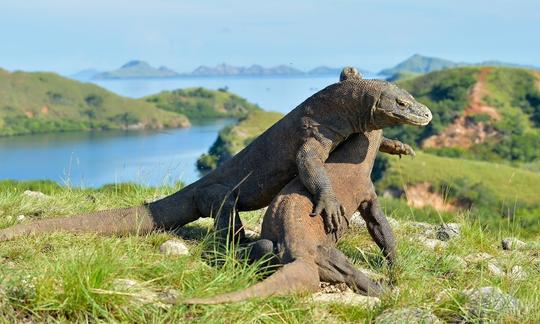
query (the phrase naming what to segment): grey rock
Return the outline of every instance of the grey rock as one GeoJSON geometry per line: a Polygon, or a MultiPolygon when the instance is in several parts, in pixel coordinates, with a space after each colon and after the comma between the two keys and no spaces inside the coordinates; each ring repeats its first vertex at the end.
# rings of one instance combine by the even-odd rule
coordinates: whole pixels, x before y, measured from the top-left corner
{"type": "Polygon", "coordinates": [[[369,308],[375,307],[380,304],[380,299],[376,297],[370,297],[357,294],[351,291],[343,291],[345,292],[329,293],[319,292],[312,295],[311,300],[316,303],[335,303],[347,305],[352,306],[363,306],[369,308]]]}
{"type": "Polygon", "coordinates": [[[418,308],[404,308],[402,309],[389,309],[385,311],[375,318],[375,323],[382,324],[407,323],[444,323],[439,319],[429,310],[418,308]]]}
{"type": "Polygon", "coordinates": [[[427,248],[433,250],[435,250],[441,248],[446,248],[449,244],[446,242],[434,239],[427,238],[422,236],[417,236],[417,241],[427,248]]]}
{"type": "Polygon", "coordinates": [[[356,211],[351,217],[350,222],[350,226],[353,227],[366,228],[366,223],[364,219],[362,217],[360,213],[361,212],[356,211]]]}
{"type": "Polygon", "coordinates": [[[488,270],[490,274],[497,277],[501,277],[505,275],[505,273],[498,265],[493,262],[488,262],[487,267],[488,270]]]}
{"type": "Polygon", "coordinates": [[[175,303],[181,294],[175,289],[167,289],[160,291],[154,289],[136,280],[130,279],[115,279],[112,284],[112,289],[119,292],[128,293],[131,302],[142,305],[151,304],[164,308],[169,308],[171,304],[175,303]]]}
{"type": "Polygon", "coordinates": [[[516,238],[512,237],[508,237],[508,238],[503,239],[501,243],[503,249],[506,250],[516,250],[523,249],[527,247],[527,243],[524,242],[516,238]]]}
{"type": "Polygon", "coordinates": [[[518,300],[511,296],[503,292],[497,287],[488,287],[479,288],[466,290],[462,292],[463,296],[466,297],[466,301],[463,306],[464,314],[464,320],[473,321],[493,320],[504,314],[514,314],[519,312],[520,308],[520,304],[518,300]]]}
{"type": "Polygon", "coordinates": [[[474,263],[478,263],[491,260],[495,258],[491,255],[487,253],[483,252],[477,252],[479,253],[475,253],[467,255],[464,259],[467,263],[471,264],[474,263]]]}
{"type": "Polygon", "coordinates": [[[247,238],[251,240],[258,240],[260,237],[260,233],[257,232],[253,230],[247,229],[245,229],[245,234],[246,238],[247,238]]]}
{"type": "Polygon", "coordinates": [[[162,244],[159,249],[160,249],[160,252],[166,255],[177,256],[187,255],[189,254],[189,250],[187,246],[181,241],[177,239],[170,239],[162,244]]]}
{"type": "Polygon", "coordinates": [[[26,216],[24,215],[18,215],[16,219],[18,222],[22,222],[26,220],[26,216]]]}
{"type": "Polygon", "coordinates": [[[516,265],[512,267],[508,273],[508,275],[511,279],[518,280],[522,280],[526,278],[527,276],[527,274],[523,268],[524,267],[518,266],[520,265],[516,265]]]}
{"type": "Polygon", "coordinates": [[[458,237],[461,235],[460,224],[454,223],[447,223],[449,224],[444,224],[437,228],[436,235],[437,239],[444,241],[447,241],[456,237],[458,237]]]}
{"type": "Polygon", "coordinates": [[[23,195],[30,198],[37,199],[41,200],[50,198],[50,196],[46,195],[41,192],[35,191],[27,190],[23,192],[23,195]]]}
{"type": "Polygon", "coordinates": [[[144,200],[144,202],[145,204],[149,204],[157,201],[162,199],[166,197],[165,195],[158,195],[160,196],[156,196],[150,197],[144,200]]]}

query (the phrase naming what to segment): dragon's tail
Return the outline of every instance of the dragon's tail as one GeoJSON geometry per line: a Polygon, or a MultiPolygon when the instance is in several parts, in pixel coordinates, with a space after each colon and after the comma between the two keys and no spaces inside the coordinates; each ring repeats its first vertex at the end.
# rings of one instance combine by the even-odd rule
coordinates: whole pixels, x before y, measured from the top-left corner
{"type": "Polygon", "coordinates": [[[37,220],[26,224],[21,224],[0,230],[0,241],[5,241],[14,239],[23,236],[60,231],[74,233],[120,234],[141,233],[149,232],[155,227],[153,219],[147,206],[141,206],[129,208],[108,210],[69,217],[55,218],[37,220]]]}
{"type": "Polygon", "coordinates": [[[292,293],[307,292],[312,292],[317,290],[319,286],[319,276],[317,266],[314,261],[299,259],[287,264],[263,281],[243,290],[219,295],[213,297],[203,298],[192,298],[180,302],[186,304],[214,304],[236,302],[257,297],[261,298],[276,295],[283,295],[292,293]]]}

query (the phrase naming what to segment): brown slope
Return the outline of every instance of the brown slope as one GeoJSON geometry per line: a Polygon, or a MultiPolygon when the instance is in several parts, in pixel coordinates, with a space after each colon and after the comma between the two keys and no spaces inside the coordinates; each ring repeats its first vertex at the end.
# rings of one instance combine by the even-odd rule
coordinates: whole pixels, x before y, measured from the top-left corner
{"type": "Polygon", "coordinates": [[[422,142],[422,148],[451,147],[456,147],[469,148],[474,145],[483,143],[488,139],[497,135],[497,133],[490,123],[476,121],[469,117],[474,115],[483,114],[488,115],[491,121],[498,121],[501,117],[497,109],[484,103],[483,99],[488,93],[486,85],[486,81],[487,77],[492,70],[492,67],[485,67],[480,69],[476,82],[469,94],[469,105],[465,110],[463,115],[459,117],[449,126],[439,134],[429,137],[422,142]]]}

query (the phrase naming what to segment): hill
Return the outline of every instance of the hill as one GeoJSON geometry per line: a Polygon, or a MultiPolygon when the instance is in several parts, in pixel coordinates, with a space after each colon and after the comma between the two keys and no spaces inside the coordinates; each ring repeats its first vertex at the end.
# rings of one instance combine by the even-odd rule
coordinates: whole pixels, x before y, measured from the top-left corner
{"type": "Polygon", "coordinates": [[[235,125],[227,127],[220,131],[218,137],[207,153],[202,155],[197,162],[197,167],[202,173],[212,170],[241,150],[263,132],[284,116],[276,112],[268,112],[261,110],[255,110],[242,119],[235,125]]]}
{"type": "Polygon", "coordinates": [[[484,66],[507,67],[534,69],[539,69],[538,67],[532,66],[522,65],[493,60],[476,63],[456,62],[440,58],[424,56],[417,54],[413,55],[402,62],[391,68],[384,69],[379,72],[379,74],[389,76],[395,79],[397,74],[402,73],[409,73],[420,74],[432,72],[450,68],[470,66],[484,66]]]}
{"type": "Polygon", "coordinates": [[[453,62],[449,60],[439,58],[423,56],[418,54],[413,55],[402,62],[391,68],[383,69],[378,74],[391,76],[399,72],[420,73],[426,73],[434,71],[440,70],[457,66],[460,63],[453,62]]]}
{"type": "Polygon", "coordinates": [[[246,116],[250,111],[260,110],[259,107],[236,95],[229,92],[225,89],[221,89],[217,91],[201,88],[191,88],[187,89],[181,89],[170,91],[164,91],[158,94],[143,98],[144,101],[154,104],[161,109],[178,113],[185,115],[191,119],[214,118],[241,118],[246,116]]]}
{"type": "Polygon", "coordinates": [[[0,69],[0,136],[50,132],[57,131],[70,131],[108,129],[129,129],[179,127],[189,127],[189,121],[184,115],[164,111],[147,102],[121,97],[93,84],[83,83],[62,77],[52,73],[35,73],[17,72],[11,73],[0,69]]]}
{"type": "Polygon", "coordinates": [[[468,67],[444,70],[397,82],[421,102],[427,105],[432,110],[434,118],[428,127],[422,128],[403,126],[387,129],[386,134],[410,143],[414,143],[435,154],[476,159],[529,163],[540,159],[540,73],[534,70],[494,67],[468,67]]]}
{"type": "Polygon", "coordinates": [[[120,67],[120,68],[113,71],[105,72],[100,73],[93,76],[94,79],[119,79],[142,78],[160,78],[175,77],[179,75],[178,73],[166,67],[162,66],[158,68],[153,67],[145,61],[136,60],[132,60],[120,67]]]}

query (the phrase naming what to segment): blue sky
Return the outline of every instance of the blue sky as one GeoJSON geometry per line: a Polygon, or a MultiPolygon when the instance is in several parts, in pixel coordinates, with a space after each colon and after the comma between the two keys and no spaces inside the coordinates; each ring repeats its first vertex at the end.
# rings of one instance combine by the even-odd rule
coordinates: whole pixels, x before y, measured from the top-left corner
{"type": "Polygon", "coordinates": [[[173,0],[0,0],[0,67],[12,70],[46,70],[69,74],[85,68],[113,69],[132,59],[143,59],[154,65],[165,65],[181,72],[190,71],[201,64],[212,65],[224,62],[236,65],[262,64],[266,66],[285,64],[304,69],[322,65],[334,66],[353,65],[374,71],[393,65],[415,53],[471,62],[493,59],[540,66],[540,1],[472,0],[425,0],[405,1],[392,0],[354,1],[336,0],[332,1],[234,0],[226,1],[204,0],[195,1],[173,0]]]}

